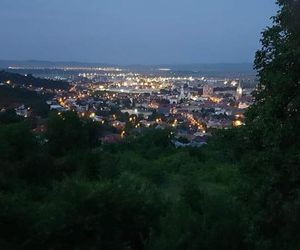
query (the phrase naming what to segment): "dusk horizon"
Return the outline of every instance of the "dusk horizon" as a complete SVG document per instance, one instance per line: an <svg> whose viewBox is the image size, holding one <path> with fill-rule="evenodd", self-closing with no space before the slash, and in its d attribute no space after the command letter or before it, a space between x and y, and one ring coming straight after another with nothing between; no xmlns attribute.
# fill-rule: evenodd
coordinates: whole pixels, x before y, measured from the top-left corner
<svg viewBox="0 0 300 250"><path fill-rule="evenodd" d="M98 60L100 61L91 61L69 60L58 60L38 59L34 59L30 58L28 59L12 59L0 58L0 62L35 62L40 63L38 62L51 63L75 63L79 64L108 65L130 66L134 65L149 66L175 65L177 66L180 65L219 65L223 64L228 65L233 65L250 64L254 64L254 62L252 61L238 61L234 62L228 61L224 61L208 62L204 61L194 62L161 62L151 63L143 62L123 63L109 62Z"/></svg>
<svg viewBox="0 0 300 250"><path fill-rule="evenodd" d="M100 2L93 0L88 3L79 0L73 1L67 1L62 5L60 1L56 0L49 2L44 0L40 1L16 1L2 0L0 4L0 22L3 29L0 51L1 59L10 60L27 60L32 58L36 60L59 61L100 62L111 64L172 64L219 63L226 62L230 63L251 62L260 46L259 39L261 33L265 27L271 24L270 17L276 14L277 8L273 0L256 0L245 3L234 0L219 0L215 2L190 0L183 2L178 0L172 1L160 1L142 2L137 0L129 1L118 0Z"/></svg>

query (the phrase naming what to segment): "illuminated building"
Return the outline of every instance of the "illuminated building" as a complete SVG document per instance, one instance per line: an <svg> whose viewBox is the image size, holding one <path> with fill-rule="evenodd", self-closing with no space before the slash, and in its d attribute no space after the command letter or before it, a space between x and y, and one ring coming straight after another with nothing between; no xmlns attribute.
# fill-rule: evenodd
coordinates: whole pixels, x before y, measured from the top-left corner
<svg viewBox="0 0 300 250"><path fill-rule="evenodd" d="M239 82L239 85L236 91L236 98L237 100L241 99L241 98L243 94L243 90Z"/></svg>
<svg viewBox="0 0 300 250"><path fill-rule="evenodd" d="M211 85L204 85L203 90L203 96L204 96L208 97L213 95L214 93L214 87Z"/></svg>
<svg viewBox="0 0 300 250"><path fill-rule="evenodd" d="M180 94L178 100L181 101L185 99L185 95L183 86L181 86Z"/></svg>

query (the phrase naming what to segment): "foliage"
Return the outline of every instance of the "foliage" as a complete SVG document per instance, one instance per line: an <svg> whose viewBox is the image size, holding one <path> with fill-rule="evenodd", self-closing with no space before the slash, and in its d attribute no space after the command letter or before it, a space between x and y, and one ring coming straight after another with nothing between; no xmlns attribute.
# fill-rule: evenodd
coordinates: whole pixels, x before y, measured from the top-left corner
<svg viewBox="0 0 300 250"><path fill-rule="evenodd" d="M256 101L246 115L246 126L243 130L243 143L244 147L240 152L242 161L241 168L243 178L241 198L249 208L249 240L255 249L298 249L300 245L299 231L300 227L299 221L300 211L299 206L300 150L300 117L299 113L300 103L300 2L292 0L278 0L280 9L277 15L273 17L274 25L263 32L262 49L256 53L255 67L258 72L259 84L254 94Z"/></svg>
<svg viewBox="0 0 300 250"><path fill-rule="evenodd" d="M0 173L0 233L0 249L168 249L183 249L194 249L198 246L208 249L210 245L220 249L236 249L242 245L243 226L239 222L240 210L232 192L233 188L231 183L236 179L237 169L233 164L220 164L207 158L211 149L176 149L171 143L171 131L151 129L136 138L130 138L121 144L105 145L89 143L89 137L95 134L88 131L95 126L71 113L60 115L53 113L48 120L46 137L37 137L30 132L30 128L24 122L0 125L0 158L1 162ZM216 240L221 233L224 237L217 245ZM198 223L207 219L207 224ZM188 243L194 238L198 239L192 243ZM174 237L178 237L178 241L174 241ZM185 235L179 236L183 231Z"/></svg>
<svg viewBox="0 0 300 250"><path fill-rule="evenodd" d="M23 119L21 117L17 115L14 109L9 109L5 111L0 113L0 125L1 123L3 124L7 124L19 122Z"/></svg>

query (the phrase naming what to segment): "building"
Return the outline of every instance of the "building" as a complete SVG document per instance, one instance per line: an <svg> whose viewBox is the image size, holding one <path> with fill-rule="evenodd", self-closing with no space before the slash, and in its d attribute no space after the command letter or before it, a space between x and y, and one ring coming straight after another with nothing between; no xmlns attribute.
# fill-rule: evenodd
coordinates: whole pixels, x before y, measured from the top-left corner
<svg viewBox="0 0 300 250"><path fill-rule="evenodd" d="M236 100L238 100L242 98L243 94L243 90L240 84L239 82L239 84L236 91Z"/></svg>
<svg viewBox="0 0 300 250"><path fill-rule="evenodd" d="M26 108L24 105L20 105L22 106L15 108L15 111L18 116L21 116L27 118L29 115L30 108Z"/></svg>
<svg viewBox="0 0 300 250"><path fill-rule="evenodd" d="M208 97L213 95L214 93L214 87L211 85L204 85L203 90L203 96L204 96Z"/></svg>
<svg viewBox="0 0 300 250"><path fill-rule="evenodd" d="M178 98L179 101L181 101L185 99L185 95L183 86L181 86L180 94Z"/></svg>
<svg viewBox="0 0 300 250"><path fill-rule="evenodd" d="M168 98L168 99L171 105L172 104L178 104L178 98L173 96L169 97Z"/></svg>

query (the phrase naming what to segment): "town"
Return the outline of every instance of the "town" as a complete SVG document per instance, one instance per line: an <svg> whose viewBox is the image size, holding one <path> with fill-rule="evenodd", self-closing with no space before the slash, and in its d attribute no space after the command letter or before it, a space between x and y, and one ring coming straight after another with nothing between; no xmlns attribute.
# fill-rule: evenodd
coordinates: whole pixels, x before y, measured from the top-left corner
<svg viewBox="0 0 300 250"><path fill-rule="evenodd" d="M226 129L244 125L244 112L252 103L253 99L252 94L255 84L255 78L244 77L240 78L216 77L203 76L195 74L191 76L186 73L179 73L173 72L169 69L161 68L151 72L134 72L113 67L107 68L64 67L47 70L51 72L55 71L55 75L42 75L42 77L51 78L51 80L61 80L69 83L68 88L63 88L56 84L54 88L28 85L22 85L23 88L42 94L50 94L51 98L47 99L46 102L50 110L60 115L67 111L74 111L82 118L90 119L109 128L105 136L99 138L102 142L111 143L120 141L130 135L142 133L146 128L165 129L172 129L175 139L174 143L176 147L192 146L197 147L206 144L207 138L211 136L211 132L216 129ZM19 104L15 109L17 114L26 118L32 115L31 108L23 104ZM26 72L32 70L31 68L8 67L9 70ZM1 85L13 85L12 80L6 79ZM34 68L38 72L46 69Z"/></svg>

